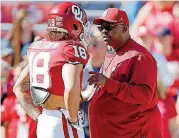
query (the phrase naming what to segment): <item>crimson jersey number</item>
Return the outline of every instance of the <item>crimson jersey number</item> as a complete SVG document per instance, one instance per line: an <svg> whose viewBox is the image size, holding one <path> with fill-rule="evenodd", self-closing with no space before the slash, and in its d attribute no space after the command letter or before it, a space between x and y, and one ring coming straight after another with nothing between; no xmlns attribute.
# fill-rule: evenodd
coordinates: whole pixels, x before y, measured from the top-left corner
<svg viewBox="0 0 179 138"><path fill-rule="evenodd" d="M34 53L36 52L30 52L29 59L30 73L31 85L33 86L40 87L46 89L48 89L50 86L50 77L48 71L49 68L50 54L49 52L41 52L37 54ZM42 65L40 66L38 66L38 62L41 60L42 61ZM39 76L43 77L39 80Z"/></svg>
<svg viewBox="0 0 179 138"><path fill-rule="evenodd" d="M87 57L87 54L85 48L81 47L73 46L75 54L76 57L80 57L84 59L88 58Z"/></svg>

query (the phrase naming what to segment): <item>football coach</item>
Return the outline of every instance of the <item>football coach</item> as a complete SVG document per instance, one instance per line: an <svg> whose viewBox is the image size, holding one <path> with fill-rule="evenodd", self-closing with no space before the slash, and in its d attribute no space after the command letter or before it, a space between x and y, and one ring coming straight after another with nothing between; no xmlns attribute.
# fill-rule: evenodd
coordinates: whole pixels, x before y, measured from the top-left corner
<svg viewBox="0 0 179 138"><path fill-rule="evenodd" d="M89 85L96 85L96 90L90 102L89 107L89 118L91 138L163 138L163 130L161 114L158 108L157 104L158 100L157 95L157 67L156 62L152 56L144 47L140 45L131 38L129 32L129 21L126 12L115 8L108 8L104 13L102 17L96 18L93 21L94 24L98 25L101 32L106 45L111 46L114 50L106 54L103 65L101 69L100 73L90 72L92 76L88 79Z"/></svg>

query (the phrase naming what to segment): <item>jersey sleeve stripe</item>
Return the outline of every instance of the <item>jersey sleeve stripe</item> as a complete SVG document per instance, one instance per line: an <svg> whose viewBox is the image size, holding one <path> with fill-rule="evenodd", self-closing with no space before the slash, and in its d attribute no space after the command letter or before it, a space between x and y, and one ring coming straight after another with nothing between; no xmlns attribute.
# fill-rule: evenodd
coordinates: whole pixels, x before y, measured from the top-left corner
<svg viewBox="0 0 179 138"><path fill-rule="evenodd" d="M77 64L81 64L81 63L77 61L71 62L73 61L68 61L67 63L75 65Z"/></svg>

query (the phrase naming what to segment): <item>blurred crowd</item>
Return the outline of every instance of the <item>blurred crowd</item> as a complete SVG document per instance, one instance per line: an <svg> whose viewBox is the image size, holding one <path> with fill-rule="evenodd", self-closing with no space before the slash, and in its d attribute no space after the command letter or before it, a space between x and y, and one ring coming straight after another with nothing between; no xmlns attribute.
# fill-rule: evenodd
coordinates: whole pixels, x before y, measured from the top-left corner
<svg viewBox="0 0 179 138"><path fill-rule="evenodd" d="M171 1L144 2L139 1L135 2L128 1L126 2L123 1L119 2L78 2L83 8L92 12L95 10L99 10L103 11L109 7L116 7L126 11L130 21L130 31L131 37L148 49L157 61L158 69L158 91L159 101L158 105L162 114L164 125L164 132L165 138L178 138L179 136L175 133L178 125L179 127L179 98L177 98L179 94L179 2ZM50 3L44 4L44 8L41 4L43 2L39 2L35 3L26 3L22 4L16 3L17 4L2 3L1 14L1 23L12 23L12 27L5 31L1 31L1 87L0 91L1 99L1 131L4 132L4 138L36 138L36 124L23 110L18 103L12 90L14 84L18 76L22 70L27 64L26 53L28 48L37 36L45 37L45 30L41 31L36 28L34 31L34 25L39 24L47 23L47 14L50 9L55 3ZM92 37L91 42L87 50L89 51L90 57L89 61L84 70L84 83L88 77L87 72L92 71L99 72L105 53L111 51L110 47L106 47L101 35L97 28L93 25L92 30ZM89 134L87 114L88 114L88 101L80 105L85 115L85 120L84 124L86 136L88 138ZM83 83L83 91L86 91L87 84ZM92 20L94 16L89 16L90 20Z"/></svg>

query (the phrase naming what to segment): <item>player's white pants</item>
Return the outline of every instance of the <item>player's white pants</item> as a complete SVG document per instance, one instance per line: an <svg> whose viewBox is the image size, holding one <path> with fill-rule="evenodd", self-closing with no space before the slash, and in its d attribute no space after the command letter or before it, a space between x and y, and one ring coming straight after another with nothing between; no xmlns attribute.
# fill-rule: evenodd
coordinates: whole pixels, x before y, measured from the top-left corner
<svg viewBox="0 0 179 138"><path fill-rule="evenodd" d="M75 128L70 125L69 124L65 117L65 115L59 110L48 110L44 109L42 113L38 118L37 129L37 138L85 138L83 129L81 127L81 130Z"/></svg>

